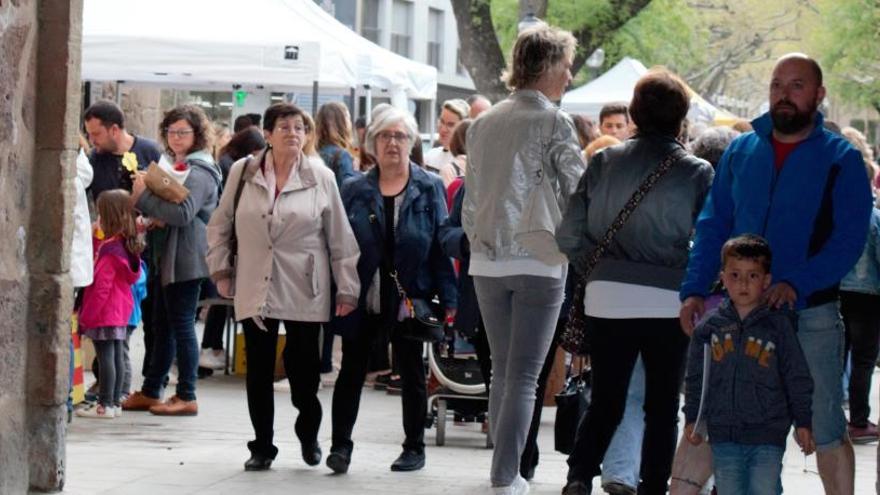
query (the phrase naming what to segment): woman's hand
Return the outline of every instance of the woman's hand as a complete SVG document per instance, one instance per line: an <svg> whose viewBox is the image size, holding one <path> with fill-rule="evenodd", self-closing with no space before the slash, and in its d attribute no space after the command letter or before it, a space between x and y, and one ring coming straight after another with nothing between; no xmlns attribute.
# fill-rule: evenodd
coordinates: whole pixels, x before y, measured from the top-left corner
<svg viewBox="0 0 880 495"><path fill-rule="evenodd" d="M131 204L135 205L143 193L147 188L145 182L145 178L146 172L139 171L132 174L132 179L133 183L131 197Z"/></svg>
<svg viewBox="0 0 880 495"><path fill-rule="evenodd" d="M702 436L694 431L695 427L694 423L690 423L685 426L684 436L692 445L697 446L701 444L703 440Z"/></svg>
<svg viewBox="0 0 880 495"><path fill-rule="evenodd" d="M232 280L231 278L225 278L216 282L216 288L219 295L224 298L228 299L232 299L234 295L233 293Z"/></svg>
<svg viewBox="0 0 880 495"><path fill-rule="evenodd" d="M692 336L695 326L696 321L703 315L705 310L704 305L704 299L699 296L690 296L684 301L680 310L680 324L683 330L689 337Z"/></svg>
<svg viewBox="0 0 880 495"><path fill-rule="evenodd" d="M335 316L340 317L344 317L350 314L356 307L352 305L347 303L337 303L336 305Z"/></svg>

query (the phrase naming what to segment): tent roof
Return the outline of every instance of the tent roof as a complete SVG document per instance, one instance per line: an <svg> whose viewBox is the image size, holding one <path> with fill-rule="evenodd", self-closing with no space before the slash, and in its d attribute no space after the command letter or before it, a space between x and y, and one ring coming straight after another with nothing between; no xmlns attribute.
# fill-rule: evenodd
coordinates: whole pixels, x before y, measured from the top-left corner
<svg viewBox="0 0 880 495"><path fill-rule="evenodd" d="M640 61L625 56L613 67L599 77L588 83L566 93L563 97L561 103L561 108L569 113L582 114L597 118L601 109L605 104L617 102L624 102L628 104L631 100L636 83L648 70ZM710 104L685 83L691 99L691 103L688 118L695 122L706 122L718 125L729 125L736 121L737 117Z"/></svg>
<svg viewBox="0 0 880 495"><path fill-rule="evenodd" d="M361 85L404 93L412 99L432 99L436 96L437 70L433 67L412 61L380 47L361 37L340 23L310 0L255 0L245 3L233 0L84 0L82 79L87 80L120 80L182 87L227 88L232 84L259 85L278 90L311 87L316 80L321 88L343 90Z"/></svg>

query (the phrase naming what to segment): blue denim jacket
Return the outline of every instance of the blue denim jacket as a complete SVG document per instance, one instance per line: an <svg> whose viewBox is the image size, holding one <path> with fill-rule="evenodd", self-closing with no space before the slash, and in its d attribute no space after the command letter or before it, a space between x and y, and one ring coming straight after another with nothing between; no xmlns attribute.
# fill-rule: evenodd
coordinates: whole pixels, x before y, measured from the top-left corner
<svg viewBox="0 0 880 495"><path fill-rule="evenodd" d="M457 308L457 297L454 270L450 259L443 252L439 238L440 226L447 217L444 186L441 179L410 163L410 178L399 213L395 237L395 244L393 265L408 297L430 299L437 294L444 308ZM362 283L358 307L365 308L366 295L374 275L379 268L384 254L382 248L385 225L384 205L378 183L379 171L377 166L365 175L346 181L343 186L342 197L351 226L361 251L361 256L358 262L358 274Z"/></svg>
<svg viewBox="0 0 880 495"><path fill-rule="evenodd" d="M853 269L841 280L840 290L877 295L880 295L880 210L874 206L871 215L868 236L863 252Z"/></svg>

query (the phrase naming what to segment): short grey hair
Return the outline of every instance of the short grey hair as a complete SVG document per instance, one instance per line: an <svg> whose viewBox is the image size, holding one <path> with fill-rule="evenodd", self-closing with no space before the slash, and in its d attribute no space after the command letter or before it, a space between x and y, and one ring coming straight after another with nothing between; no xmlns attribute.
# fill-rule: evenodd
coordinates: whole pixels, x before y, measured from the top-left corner
<svg viewBox="0 0 880 495"><path fill-rule="evenodd" d="M406 130L411 145L415 145L418 134L418 128L414 118L410 113L395 107L390 107L378 114L368 127L365 139L365 149L368 154L376 156L376 149L375 142L379 133L397 124L403 124Z"/></svg>
<svg viewBox="0 0 880 495"><path fill-rule="evenodd" d="M716 167L723 154L733 139L737 137L740 133L732 128L724 126L707 128L696 140L691 143L691 151L696 157L701 158L707 161L714 167Z"/></svg>

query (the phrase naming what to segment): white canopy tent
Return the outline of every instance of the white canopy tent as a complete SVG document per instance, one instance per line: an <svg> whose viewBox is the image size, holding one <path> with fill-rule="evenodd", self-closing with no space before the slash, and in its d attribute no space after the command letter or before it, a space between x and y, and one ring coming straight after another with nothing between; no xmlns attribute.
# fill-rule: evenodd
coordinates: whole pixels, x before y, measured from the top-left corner
<svg viewBox="0 0 880 495"><path fill-rule="evenodd" d="M84 0L82 79L89 81L117 81L204 90L228 90L234 85L258 85L277 91L311 88L316 84L323 90L344 93L360 87L387 90L395 101L410 99L435 99L438 75L436 68L407 59L374 44L348 29L310 0L253 0L245 3L235 0Z"/></svg>
<svg viewBox="0 0 880 495"><path fill-rule="evenodd" d="M569 113L586 115L592 118L597 119L602 107L606 104L617 102L630 103L636 83L648 70L640 61L625 56L613 67L592 81L566 93L563 97L561 103L561 108ZM692 121L718 125L733 123L737 118L731 114L716 108L696 93L688 86L691 102L688 118Z"/></svg>

